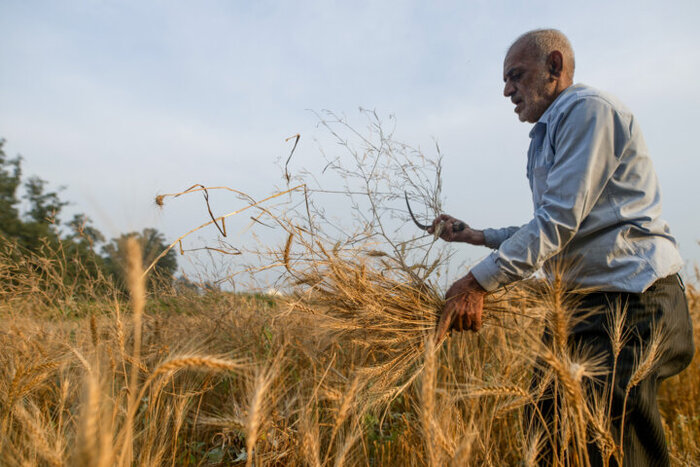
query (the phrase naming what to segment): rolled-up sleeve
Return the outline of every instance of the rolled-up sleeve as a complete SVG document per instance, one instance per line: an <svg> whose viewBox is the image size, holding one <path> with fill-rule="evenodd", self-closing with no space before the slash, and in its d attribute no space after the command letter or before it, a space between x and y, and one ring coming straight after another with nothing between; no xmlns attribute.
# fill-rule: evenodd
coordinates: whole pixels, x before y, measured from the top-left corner
<svg viewBox="0 0 700 467"><path fill-rule="evenodd" d="M523 226L511 226L503 228L496 229L488 228L483 230L484 236L484 245L489 248L494 249L498 249L503 242L509 238Z"/></svg>
<svg viewBox="0 0 700 467"><path fill-rule="evenodd" d="M619 159L629 141L630 133L629 120L618 113L605 100L593 97L582 99L574 103L554 128L547 128L548 133L553 131L554 158L547 170L545 186L535 207L533 219L499 243L498 249L472 268L471 272L482 287L489 291L512 282L526 278L540 268L545 261L560 252L576 234L581 224L598 201L605 187L619 165ZM486 243L495 245L504 233L494 230L485 235Z"/></svg>

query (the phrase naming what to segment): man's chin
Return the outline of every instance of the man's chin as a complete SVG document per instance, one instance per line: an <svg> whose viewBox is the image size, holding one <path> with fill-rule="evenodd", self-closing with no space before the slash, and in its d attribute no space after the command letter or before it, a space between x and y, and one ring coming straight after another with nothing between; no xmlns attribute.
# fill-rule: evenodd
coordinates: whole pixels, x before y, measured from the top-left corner
<svg viewBox="0 0 700 467"><path fill-rule="evenodd" d="M539 117L537 118L533 118L531 114L531 113L526 112L525 109L521 109L517 114L520 121L526 123L534 123L537 121Z"/></svg>

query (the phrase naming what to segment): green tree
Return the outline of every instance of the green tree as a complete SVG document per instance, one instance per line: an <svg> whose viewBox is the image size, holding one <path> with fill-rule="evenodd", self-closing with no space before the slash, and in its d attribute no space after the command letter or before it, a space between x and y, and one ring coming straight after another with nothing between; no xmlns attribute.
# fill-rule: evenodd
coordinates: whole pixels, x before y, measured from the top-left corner
<svg viewBox="0 0 700 467"><path fill-rule="evenodd" d="M47 241L52 245L56 245L60 239L57 227L60 223L59 216L63 207L69 203L61 201L56 191L46 192L47 181L33 175L24 183L25 193L22 197L29 201L29 209L23 216L25 220L19 233L20 243L35 252Z"/></svg>
<svg viewBox="0 0 700 467"><path fill-rule="evenodd" d="M86 244L90 249L94 248L96 244L103 243L105 239L104 235L96 228L94 226L91 219L83 213L74 215L73 219L66 225L72 230L68 237L69 238L77 243Z"/></svg>
<svg viewBox="0 0 700 467"><path fill-rule="evenodd" d="M107 270L114 278L118 285L122 288L126 288L126 275L127 253L126 246L128 238L135 237L141 245L143 256L143 264L144 268L148 267L168 246L163 234L152 228L146 228L141 232L130 232L113 239L102 248ZM147 281L149 288L153 288L158 283L172 284L177 267L177 253L171 249L158 261L149 275Z"/></svg>
<svg viewBox="0 0 700 467"><path fill-rule="evenodd" d="M48 182L36 176L32 176L25 183L26 194L24 196L30 203L30 208L26 215L30 221L41 223L45 222L59 224L59 215L63 207L69 203L60 200L57 192L46 192L45 188Z"/></svg>
<svg viewBox="0 0 700 467"><path fill-rule="evenodd" d="M18 208L20 201L17 193L22 183L21 156L10 160L3 151L4 139L0 139L0 233L31 251L36 252L48 242L55 246L59 239L58 230L52 227L60 223L59 215L63 207L69 204L60 199L57 191L46 191L47 182L38 177L31 177L23 184L24 192L22 197L29 202L29 210L21 216Z"/></svg>
<svg viewBox="0 0 700 467"><path fill-rule="evenodd" d="M22 183L21 156L10 160L3 150L5 140L0 138L0 235L10 243L20 245L15 259L20 262L24 250L29 255L56 260L61 266L61 280L69 289L78 292L84 290L88 296L96 287L109 288L104 276L110 276L120 288L125 288L126 242L129 237L136 237L142 245L144 267L150 265L167 247L164 236L155 229L147 228L142 231L124 234L104 244L105 238L85 214L77 214L67 224L67 229L61 229L60 215L67 202L61 200L59 194L62 189L48 190L48 182L37 176L31 177ZM176 252L171 250L158 261L149 277L149 286L153 288L160 280L172 286L177 268ZM22 197L29 204L26 212L20 213L18 190L24 188ZM41 276L42 263L37 263L32 266ZM102 244L102 256L96 252L96 247Z"/></svg>
<svg viewBox="0 0 700 467"><path fill-rule="evenodd" d="M66 234L61 241L66 257L76 259L70 263L66 269L66 274L92 281L97 284L102 284L102 280L107 274L105 263L105 259L97 253L95 249L96 245L105 242L105 237L98 229L93 226L91 219L84 214L77 214L66 224L70 229L70 233ZM95 282L95 278L100 280Z"/></svg>
<svg viewBox="0 0 700 467"><path fill-rule="evenodd" d="M0 139L0 234L11 238L15 238L19 235L22 225L17 206L19 202L17 195L17 191L21 182L21 158L8 159L3 149L5 139Z"/></svg>

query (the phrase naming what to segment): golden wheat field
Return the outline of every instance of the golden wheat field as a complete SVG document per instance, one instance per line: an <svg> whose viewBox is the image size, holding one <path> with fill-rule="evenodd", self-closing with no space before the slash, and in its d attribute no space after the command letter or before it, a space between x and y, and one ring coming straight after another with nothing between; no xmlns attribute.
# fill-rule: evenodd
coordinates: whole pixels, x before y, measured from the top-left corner
<svg viewBox="0 0 700 467"><path fill-rule="evenodd" d="M551 287L522 287L492 298L486 306L488 323L479 334L454 335L435 348L431 333L442 299L429 288L386 277L378 271L376 252L351 261L332 251L323 251L307 274L298 277L298 292L274 298L224 292L201 293L163 289L145 296L137 251L132 252L129 301L96 294L92 299L72 300L72 291L59 281L62 258L26 257L12 267L5 247L1 273L14 275L14 285L2 292L0 462L4 465L493 465L532 464L545 437L534 439L523 430L523 411L534 397L528 381L536 356L550 352L554 357L550 369L561 386L571 386L559 417L563 427L554 436L566 436L562 456L572 460L582 439L579 423L594 426L605 441L605 413L581 400L583 388L577 369L590 363L577 360L555 345L545 350L539 342L539 320L566 320L566 306L559 291ZM694 465L700 460L700 371L694 362L688 370L662 384L660 398L672 455L677 465ZM690 285L687 290L695 323L700 322L700 294ZM36 263L43 263L43 276L36 275Z"/></svg>
<svg viewBox="0 0 700 467"><path fill-rule="evenodd" d="M440 165L404 145L397 144L375 124L359 150L339 136L350 157L349 166L332 159L328 165L345 179L360 179L358 190L347 184L342 194L351 198L355 229L335 236L334 222L313 199L327 192L285 174L287 187L260 202L229 189L247 202L246 207L224 216L210 216L223 233L227 217L244 211L258 213L252 221L274 223L285 232L281 243L245 253L261 259L247 270L281 270L280 292L274 295L170 286L146 287L147 270L135 241L129 245L127 294L102 276L71 283L65 280L65 269L90 270L59 249L30 253L3 239L0 254L0 465L45 465L146 466L181 465L439 466L444 465L535 465L544 446L552 446L561 465L587 465L586 441L593 440L613 459L621 460L618 440L611 434L606 397L590 397L586 380L600 373L596 357L569 350L566 334L571 325L571 296L560 283L529 280L486 297L484 328L478 333L455 333L441 342L434 342L435 325L443 304L444 287L439 285L446 257L432 237L414 237L400 242L386 220L405 189L439 213ZM686 371L662 383L659 394L672 460L677 465L700 465L700 370L696 358ZM555 428L531 433L524 426L541 389L530 384L535 366L561 391ZM642 355L629 385L644 377L654 358L654 340ZM689 283L687 294L698 337L700 291ZM158 196L159 206L175 198L220 189L196 186L184 192ZM557 331L547 345L540 340L544 324ZM272 203L299 193L305 196L277 206ZM187 233L170 245L182 250ZM622 324L624 309L613 319ZM627 337L612 335L613 344Z"/></svg>

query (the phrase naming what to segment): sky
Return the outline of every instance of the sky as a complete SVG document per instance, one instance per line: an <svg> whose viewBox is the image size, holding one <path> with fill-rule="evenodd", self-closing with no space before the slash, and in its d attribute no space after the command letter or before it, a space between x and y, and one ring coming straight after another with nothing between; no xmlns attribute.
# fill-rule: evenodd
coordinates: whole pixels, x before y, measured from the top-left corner
<svg viewBox="0 0 700 467"><path fill-rule="evenodd" d="M72 203L65 211L86 213L108 237L147 227L159 228L170 241L208 219L200 200L179 200L160 210L152 201L157 194L181 191L196 183L229 186L261 199L284 184L279 165L291 148L285 137L302 135L289 168L293 172L318 165L322 152L333 151L316 114L326 109L346 116L352 124L365 125L358 108L374 109L383 120L396 121L395 139L430 152L437 140L443 154L445 210L478 228L523 224L532 217L532 205L524 170L530 125L519 123L512 104L502 96L502 60L509 45L522 31L551 26L568 34L577 56L576 81L595 86L620 98L635 114L642 128L662 186L665 214L690 270L700 261L700 162L694 142L700 98L694 78L700 75L700 1L571 2L531 1L273 1L83 0L0 0L0 131L8 156L23 155L24 174L42 176L52 187L65 186L61 196ZM240 208L235 199L217 195L214 207L218 214ZM469 247L464 250L468 263L486 255L484 249Z"/></svg>

